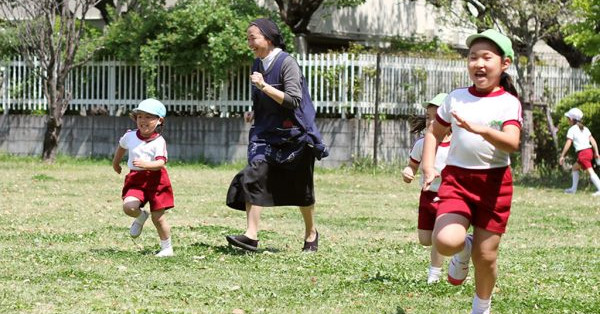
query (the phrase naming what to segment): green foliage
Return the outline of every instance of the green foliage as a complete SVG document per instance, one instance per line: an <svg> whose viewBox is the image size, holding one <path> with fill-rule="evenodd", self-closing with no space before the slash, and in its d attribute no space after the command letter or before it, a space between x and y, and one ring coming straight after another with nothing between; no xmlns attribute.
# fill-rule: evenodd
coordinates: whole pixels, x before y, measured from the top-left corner
<svg viewBox="0 0 600 314"><path fill-rule="evenodd" d="M414 36L409 37L396 36L391 38L390 42L391 44L388 50L400 52L413 53L419 53L421 56L426 55L436 56L443 55L450 55L458 57L457 53L448 45L443 43L437 36L430 40L421 36Z"/></svg>
<svg viewBox="0 0 600 314"><path fill-rule="evenodd" d="M580 109L584 114L583 123L590 131L596 140L600 140L600 88L590 88L583 91L574 93L562 99L556 108L553 117L555 122L559 129L558 134L559 142L562 147L566 138L566 134L569 127L568 119L563 114L570 109L576 107Z"/></svg>
<svg viewBox="0 0 600 314"><path fill-rule="evenodd" d="M114 56L118 59L140 62L147 76L147 80L151 93L159 62L166 62L176 66L177 70L184 73L193 70L195 65L217 75L218 80L227 77L228 71L236 68L241 64L249 64L252 58L252 52L247 48L246 30L250 21L259 17L267 16L278 22L288 46L292 47L293 37L290 30L271 12L257 6L254 1L189 0L178 2L176 6L166 10L162 5L144 7L140 12L132 12L110 25L104 55Z"/></svg>
<svg viewBox="0 0 600 314"><path fill-rule="evenodd" d="M18 41L15 29L11 27L4 21L0 20L0 58L6 58L18 55Z"/></svg>
<svg viewBox="0 0 600 314"><path fill-rule="evenodd" d="M546 116L544 111L537 107L533 111L533 116L534 130L533 134L535 146L535 160L536 170L542 174L545 174L552 169L556 168L558 165L557 155L559 154L553 140L552 135L549 129Z"/></svg>
<svg viewBox="0 0 600 314"><path fill-rule="evenodd" d="M600 54L600 0L574 0L572 4L572 9L577 22L564 26L563 29L569 35L565 38L567 42L572 44L577 48L587 55L592 57ZM588 72L595 82L600 82L600 62L596 59L588 68Z"/></svg>

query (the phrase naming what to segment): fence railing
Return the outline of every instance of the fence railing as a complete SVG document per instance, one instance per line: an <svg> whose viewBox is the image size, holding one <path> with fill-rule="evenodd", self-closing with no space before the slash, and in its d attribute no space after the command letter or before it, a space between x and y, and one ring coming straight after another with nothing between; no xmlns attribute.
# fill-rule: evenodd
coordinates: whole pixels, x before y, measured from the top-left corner
<svg viewBox="0 0 600 314"><path fill-rule="evenodd" d="M295 56L303 72L316 108L317 112L344 116L353 115L373 114L375 106L376 55L358 54L310 54ZM440 92L448 92L455 88L471 85L464 60L443 60L393 56L382 56L380 64L380 98L379 109L381 113L394 115L421 112L420 104ZM199 112L222 115L246 111L251 109L249 73L251 68L247 65L229 73L225 81L216 81L214 76L199 68L184 73L164 64L159 66L154 84L157 95L167 106L169 111L193 113ZM69 110L103 109L112 115L118 115L136 106L140 101L148 96L145 75L139 65L113 60L91 62L73 70L68 81L67 89L71 96ZM42 81L34 74L37 64L28 64L22 59L17 58L0 63L0 102L4 113L14 110L46 110ZM553 104L568 94L582 89L590 80L582 70L565 67L540 66L536 68L535 94L539 101ZM512 66L509 73L515 76L515 70Z"/></svg>

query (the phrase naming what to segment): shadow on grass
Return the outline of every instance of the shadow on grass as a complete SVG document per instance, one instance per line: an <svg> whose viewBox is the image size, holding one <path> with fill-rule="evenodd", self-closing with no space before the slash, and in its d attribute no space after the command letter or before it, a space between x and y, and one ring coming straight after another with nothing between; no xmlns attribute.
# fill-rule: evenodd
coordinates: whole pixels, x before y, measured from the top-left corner
<svg viewBox="0 0 600 314"><path fill-rule="evenodd" d="M102 249L90 249L91 253L102 256L119 257L136 257L142 255L154 255L159 251L152 249L146 248L139 250L122 250L111 248L104 248Z"/></svg>
<svg viewBox="0 0 600 314"><path fill-rule="evenodd" d="M266 252L271 253L278 253L282 251L275 248L269 248L259 249L255 252L247 251L240 248L237 248L230 245L218 245L216 246L201 242L197 242L190 245L192 247L204 249L213 251L219 253L231 255L240 255L261 254Z"/></svg>

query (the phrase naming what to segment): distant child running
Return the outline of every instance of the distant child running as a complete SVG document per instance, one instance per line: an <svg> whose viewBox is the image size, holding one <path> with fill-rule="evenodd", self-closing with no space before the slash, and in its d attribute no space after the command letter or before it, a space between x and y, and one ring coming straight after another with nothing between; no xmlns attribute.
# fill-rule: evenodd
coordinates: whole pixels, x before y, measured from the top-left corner
<svg viewBox="0 0 600 314"><path fill-rule="evenodd" d="M123 210L127 215L135 218L130 228L131 237L136 238L141 234L144 223L150 215L160 237L160 251L154 256L161 257L173 256L173 250L171 242L170 227L166 220L165 211L175 206L171 183L165 165L167 161L167 154L166 143L160 132L163 126L166 113L166 108L161 102L155 99L145 99L132 112L131 117L136 123L138 129L129 131L121 138L113 159L113 169L120 174L122 169L120 163L124 155L128 150L128 166L131 172L126 175L122 191L123 205ZM151 214L141 208L148 202Z"/></svg>
<svg viewBox="0 0 600 314"><path fill-rule="evenodd" d="M597 190L592 196L600 196L600 180L592 166L592 158L598 159L600 157L597 144L589 129L582 124L583 112L577 108L572 108L564 114L568 119L571 126L567 133L567 139L559 159L559 164L563 165L565 157L572 143L577 154L577 163L573 164L572 169L572 184L571 188L565 190L565 193L573 194L577 192L579 177L579 170L582 169L588 172L591 180Z"/></svg>
<svg viewBox="0 0 600 314"><path fill-rule="evenodd" d="M418 236L420 244L427 246L432 246L430 255L431 261L429 268L427 283L437 283L441 274L441 269L444 257L438 253L432 241L432 234L437 212L438 190L441 180L437 177L432 183L428 191L421 191L419 202L418 229ZM417 120L414 126L411 126L411 132L416 133L420 132L428 126L435 120L437 109L441 104L447 95L446 93L440 93L428 102L422 105L427 111L425 121ZM420 138L415 143L410 153L408 165L404 169L402 173L404 182L411 183L421 163L424 139ZM444 167L450 144L451 134L447 134L438 147L435 158L435 168L439 173ZM424 182L424 177L421 175L421 186Z"/></svg>
<svg viewBox="0 0 600 314"><path fill-rule="evenodd" d="M436 249L444 256L453 256L448 268L448 281L455 285L462 284L467 277L471 255L475 268L475 294L472 306L472 313L490 313L492 294L497 277L497 258L501 237L504 232L509 218L513 191L509 153L518 150L522 121L521 106L511 79L505 72L513 61L514 55L510 39L492 29L467 37L466 44L469 49L467 70L474 86L457 89L451 92L438 109L436 119L430 126L425 135L422 164L425 179L424 190L428 190L438 174L435 168L436 147L451 128L452 139L438 194L440 199L433 234ZM470 225L473 225L473 235L466 235Z"/></svg>

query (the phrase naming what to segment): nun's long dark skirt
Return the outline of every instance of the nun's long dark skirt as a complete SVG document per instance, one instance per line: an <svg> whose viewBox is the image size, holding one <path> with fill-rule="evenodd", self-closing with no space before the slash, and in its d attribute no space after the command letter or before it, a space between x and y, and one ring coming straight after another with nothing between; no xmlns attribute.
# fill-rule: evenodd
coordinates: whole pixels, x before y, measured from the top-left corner
<svg viewBox="0 0 600 314"><path fill-rule="evenodd" d="M313 175L315 158L311 152L307 150L293 169L288 169L263 161L254 162L247 166L234 177L228 189L226 203L230 208L245 211L245 203L266 207L279 206L309 206L315 203Z"/></svg>

